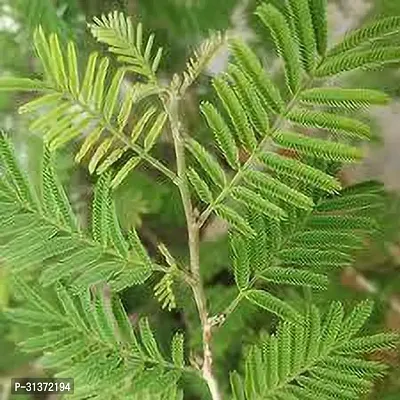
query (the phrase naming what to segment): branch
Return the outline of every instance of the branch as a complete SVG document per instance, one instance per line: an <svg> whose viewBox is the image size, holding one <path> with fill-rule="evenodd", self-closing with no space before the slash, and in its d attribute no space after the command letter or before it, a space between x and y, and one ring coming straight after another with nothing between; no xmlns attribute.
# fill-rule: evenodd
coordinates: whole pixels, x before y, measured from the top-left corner
<svg viewBox="0 0 400 400"><path fill-rule="evenodd" d="M174 144L177 166L178 181L177 185L181 195L182 200L187 223L190 260L190 270L193 280L191 285L201 324L203 335L203 358L202 375L208 386L213 400L223 400L216 380L212 370L213 357L211 347L213 325L208 317L208 313L204 289L200 274L199 237L200 227L198 221L198 211L193 207L186 175L186 166L184 140L181 133L181 123L179 119L179 98L175 93L171 93L169 100L163 100L164 107L168 115Z"/></svg>

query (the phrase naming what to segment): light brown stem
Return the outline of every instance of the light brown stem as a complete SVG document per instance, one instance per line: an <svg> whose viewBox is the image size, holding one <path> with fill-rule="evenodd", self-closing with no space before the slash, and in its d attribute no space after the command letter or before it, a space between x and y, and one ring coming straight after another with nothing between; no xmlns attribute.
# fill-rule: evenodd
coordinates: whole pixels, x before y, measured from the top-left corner
<svg viewBox="0 0 400 400"><path fill-rule="evenodd" d="M208 386L213 400L222 400L222 398L217 381L213 373L213 357L211 348L212 336L212 325L209 319L204 289L200 273L200 262L199 249L200 245L199 236L200 229L197 210L193 207L186 175L186 166L184 140L182 136L178 110L178 98L174 93L169 100L164 102L164 107L168 113L174 144L176 157L178 181L177 185L180 192L187 223L189 252L190 256L190 272L193 279L191 285L202 328L203 348L203 356L202 375Z"/></svg>

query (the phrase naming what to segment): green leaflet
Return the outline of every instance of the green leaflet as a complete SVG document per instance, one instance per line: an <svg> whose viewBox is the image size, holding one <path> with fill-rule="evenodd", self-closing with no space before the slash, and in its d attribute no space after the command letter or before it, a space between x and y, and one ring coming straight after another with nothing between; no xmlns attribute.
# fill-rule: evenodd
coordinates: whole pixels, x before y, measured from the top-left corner
<svg viewBox="0 0 400 400"><path fill-rule="evenodd" d="M266 200L258 194L246 188L242 187L237 187L231 190L232 196L239 202L252 208L272 218L277 219L282 219L286 217L286 212L274 204Z"/></svg>
<svg viewBox="0 0 400 400"><path fill-rule="evenodd" d="M326 269L340 268L348 265L352 262L354 255L354 249L362 249L365 245L365 237L373 232L375 223L372 219L367 218L370 212L369 207L364 207L365 203L360 204L358 198L365 198L377 205L384 199L378 193L373 185L365 185L361 188L348 188L342 191L341 196L335 196L321 201L313 209L297 210L294 215L294 209L289 207L291 219L282 223L276 220L263 218L261 211L249 213L248 218L251 228L257 233L252 240L241 239L237 241L238 250L232 254L232 261L235 269L236 256L241 262L237 264L245 266L250 265L252 270L258 278L277 284L308 286L318 289L323 289L327 287L328 283L327 277L324 273ZM244 279L246 270L234 270L236 283L245 287L248 281ZM262 174L256 170L250 173ZM296 220L296 214L300 216ZM354 215L356 209L358 214Z"/></svg>
<svg viewBox="0 0 400 400"><path fill-rule="evenodd" d="M226 185L226 179L225 174L223 170L218 163L214 158L206 149L193 139L190 139L187 144L187 148L192 154L203 169L205 171L215 184L222 188Z"/></svg>
<svg viewBox="0 0 400 400"><path fill-rule="evenodd" d="M257 141L248 121L246 113L241 104L234 91L223 78L214 78L213 82L213 86L217 94L229 116L236 133L236 135L245 148L252 152L257 147ZM212 117L213 123L217 122L218 125L221 126L221 121L216 121L215 114ZM237 160L236 163L236 169L237 167Z"/></svg>
<svg viewBox="0 0 400 400"><path fill-rule="evenodd" d="M74 329L80 330L87 331L88 327L84 318L78 308L77 303L74 297L62 286L58 284L57 289L57 295L60 302L63 308L65 314L68 315L71 319L72 325L76 328Z"/></svg>
<svg viewBox="0 0 400 400"><path fill-rule="evenodd" d="M89 305L84 300L88 293L88 288L108 280L113 288L118 287L115 283L119 280L128 285L134 284L133 280L144 282L152 272L146 265L146 270L128 255L128 248L110 204L107 175L101 176L98 188L99 212L106 234L106 247L103 248L61 219L68 216L63 209L69 212L70 205L56 179L53 165L54 161L45 148L43 164L43 189L39 201L44 204L37 211L23 201L3 181L0 208L6 217L0 231L4 245L1 252L2 256L9 262L21 264L16 267L17 273L30 266L41 267L40 283L44 286L53 286L59 281L65 281L74 291L58 285L59 308L55 304L50 305L23 282L18 281L16 286L27 300L28 307L9 311L9 320L39 331L27 336L24 345L26 351L46 351L43 363L55 368L62 374L72 370L82 378L79 369L97 374L87 360L95 360L95 364L100 366L113 346L112 354L116 354L117 344L120 339L107 299L98 293L94 298L88 300L94 303ZM115 369L118 363L108 359L108 365ZM96 359L103 350L103 361ZM136 257L141 250L136 242ZM107 348L101 348L107 342ZM147 264L152 261L147 257Z"/></svg>
<svg viewBox="0 0 400 400"><path fill-rule="evenodd" d="M370 316L372 312L374 303L370 300L366 300L359 303L355 306L350 314L345 318L343 322L341 331L339 334L339 339L346 341L351 337L358 333L358 332L365 323Z"/></svg>
<svg viewBox="0 0 400 400"><path fill-rule="evenodd" d="M271 388L275 388L279 381L279 363L278 358L279 356L278 341L276 337L271 335L268 341L263 342L263 356L268 359L269 373L266 380Z"/></svg>
<svg viewBox="0 0 400 400"><path fill-rule="evenodd" d="M68 84L64 62L57 34L52 33L49 37L49 41L51 56L51 62L53 66L53 70L58 82L61 87L67 88Z"/></svg>
<svg viewBox="0 0 400 400"><path fill-rule="evenodd" d="M248 285L250 280L251 270L250 259L247 252L246 245L244 238L238 235L231 235L231 240L230 240L234 273L235 281L239 289L242 290L246 289Z"/></svg>
<svg viewBox="0 0 400 400"><path fill-rule="evenodd" d="M21 344L25 351L45 350L45 354L40 361L47 367L56 369L58 377L72 375L82 385L75 394L90 393L106 393L112 381L120 384L135 375L135 393L139 385L150 381L172 389L167 392L172 393L181 375L179 370L183 368L182 335L178 333L170 346L176 350L172 358L177 362L175 370L171 371L166 368L166 361L162 357L146 319L139 323L141 343L137 340L128 317L119 299L114 296L109 300L104 286L95 288L90 295L84 293L73 297L65 287L57 285L57 297L60 303L60 312L53 310L42 297L44 293L38 293L29 289L23 293L30 301L29 308L12 309L7 313L9 319L19 324L23 323L31 328ZM93 383L93 377L99 377L106 380L105 386L98 387L99 382ZM20 282L22 290L27 284ZM143 368L145 362L147 367L144 373ZM42 331L44 326L46 330L45 335ZM124 385L124 391L129 389ZM141 377L142 372L147 376Z"/></svg>
<svg viewBox="0 0 400 400"><path fill-rule="evenodd" d="M279 252L279 257L282 262L289 264L301 265L306 266L315 266L313 267L322 266L345 266L351 264L351 257L347 254L334 250L320 250L316 249L298 248L294 247L292 248L286 249Z"/></svg>
<svg viewBox="0 0 400 400"><path fill-rule="evenodd" d="M300 208L309 209L313 207L313 203L312 199L280 182L279 180L272 178L260 172L250 170L245 172L244 179L255 186L259 192L261 192L266 198L271 197L275 198L280 199L290 204Z"/></svg>
<svg viewBox="0 0 400 400"><path fill-rule="evenodd" d="M371 136L370 127L364 123L353 118L345 117L326 112L318 111L314 111L303 109L295 109L288 114L288 119L296 124L307 127L325 129L342 134L350 138L363 139L370 139Z"/></svg>
<svg viewBox="0 0 400 400"><path fill-rule="evenodd" d="M154 287L154 294L156 298L161 305L162 309L168 308L168 312L176 308L176 300L173 288L174 278L173 269L171 269L169 273L168 271L163 277Z"/></svg>
<svg viewBox="0 0 400 400"><path fill-rule="evenodd" d="M136 337L134 333L132 325L124 308L121 299L117 296L112 296L112 302L113 312L116 323L117 323L121 341L130 343L129 344L138 350L139 346Z"/></svg>
<svg viewBox="0 0 400 400"><path fill-rule="evenodd" d="M84 294L88 287L92 287L97 284L104 282L111 281L112 277L122 271L124 267L120 262L116 261L111 261L107 262L99 262L95 264L90 265L87 270L86 270L74 280L72 281L70 285L76 294Z"/></svg>
<svg viewBox="0 0 400 400"><path fill-rule="evenodd" d="M49 315L44 316L42 312L34 310L15 309L8 311L7 316L8 319L18 324L22 324L26 326L33 327L47 328L50 329L50 327L61 327L64 322L60 320L58 314L51 317L47 316Z"/></svg>
<svg viewBox="0 0 400 400"><path fill-rule="evenodd" d="M271 152L265 152L258 156L259 160L268 168L281 174L290 176L294 176L298 179L310 185L331 193L334 193L340 190L341 186L339 181L333 177L313 167L312 167L293 159L287 158Z"/></svg>
<svg viewBox="0 0 400 400"><path fill-rule="evenodd" d="M230 129L220 114L212 104L206 102L201 105L201 111L205 116L208 124L213 131L217 142L224 156L229 164L233 169L237 169L239 167L239 163L238 152L234 138L230 131Z"/></svg>
<svg viewBox="0 0 400 400"><path fill-rule="evenodd" d="M350 375L336 370L322 367L318 367L312 372L312 376L318 379L326 381L330 380L337 384L340 384L346 388L352 388L357 387L360 393L366 393L370 391L373 384L367 380L358 377L354 375Z"/></svg>
<svg viewBox="0 0 400 400"><path fill-rule="evenodd" d="M16 258L17 262L14 268L15 272L22 272L30 267L40 265L43 261L53 257L61 256L69 252L75 252L77 249L77 242L69 237L52 237L47 240L40 240L41 244L40 246L34 247L23 253L22 255L20 252Z"/></svg>
<svg viewBox="0 0 400 400"><path fill-rule="evenodd" d="M48 314L57 318L61 319L62 317L56 309L45 300L27 283L23 280L18 277L19 276L14 275L13 278L14 287L22 297L26 300L34 303L36 309L44 314Z"/></svg>
<svg viewBox="0 0 400 400"><path fill-rule="evenodd" d="M104 174L100 176L95 188L94 197L92 208L92 231L93 239L99 243L104 247L107 246L108 220L109 206L110 202L109 187L109 181L110 177L109 174Z"/></svg>
<svg viewBox="0 0 400 400"><path fill-rule="evenodd" d="M109 60L106 58L102 58L98 66L98 70L95 78L92 98L97 108L101 110L105 108L105 97L104 99L105 91L105 80L109 71ZM114 84L118 84L118 80L113 80L112 84L114 85L113 90L114 94L117 89ZM121 126L121 122L119 118L119 122ZM119 77L122 77L120 72ZM125 109L122 106L121 110ZM125 111L129 113L129 110ZM128 107L125 105L126 109ZM111 86L110 91L111 93ZM118 78L118 74L117 77Z"/></svg>
<svg viewBox="0 0 400 400"><path fill-rule="evenodd" d="M80 85L79 80L79 75L77 57L75 44L73 42L69 42L67 46L67 55L68 71L69 89L76 99L79 95L79 89Z"/></svg>
<svg viewBox="0 0 400 400"><path fill-rule="evenodd" d="M329 54L330 56L346 52L371 42L382 37L399 32L400 26L400 17L396 16L383 18L373 22L356 30L352 31L346 35L342 41L329 50Z"/></svg>
<svg viewBox="0 0 400 400"><path fill-rule="evenodd" d="M235 65L231 64L228 67L229 74L227 78L235 83L234 89L237 96L248 114L248 118L254 130L263 138L269 131L269 120L267 111L264 108L261 100L262 96L253 81L243 73L241 69Z"/></svg>
<svg viewBox="0 0 400 400"><path fill-rule="evenodd" d="M340 356L332 356L330 357L326 357L322 365L334 368L338 371L349 372L351 371L359 377L363 377L380 376L386 369L385 365L377 362L362 360L355 358L350 358L347 356L342 357Z"/></svg>
<svg viewBox="0 0 400 400"><path fill-rule="evenodd" d="M30 352L36 352L45 350L55 345L60 346L64 345L70 338L70 337L74 332L72 328L68 328L57 331L52 331L46 332L38 336L32 337L21 343L21 345L25 351Z"/></svg>
<svg viewBox="0 0 400 400"><path fill-rule="evenodd" d="M264 270L260 276L264 280L275 283L282 284L305 286L311 287L315 289L326 289L328 285L328 278L324 275L318 274L304 270L300 270L292 268L271 267Z"/></svg>
<svg viewBox="0 0 400 400"><path fill-rule="evenodd" d="M252 347L248 350L247 355L245 361L245 369L246 373L245 377L244 384L245 393L247 398L254 398L261 386L265 385L267 379L266 374L262 374L261 366L262 362L262 357L260 349ZM275 368L273 366L268 370L272 370Z"/></svg>
<svg viewBox="0 0 400 400"><path fill-rule="evenodd" d="M163 361L164 359L160 352L152 331L150 327L149 322L147 318L139 320L140 335L142 343L147 352L148 356L159 361Z"/></svg>
<svg viewBox="0 0 400 400"><path fill-rule="evenodd" d="M41 97L35 99L19 107L18 111L20 115L21 114L26 113L33 112L37 111L41 107L52 104L57 103L61 100L63 96L59 93L54 93L56 94L48 94Z"/></svg>
<svg viewBox="0 0 400 400"><path fill-rule="evenodd" d="M154 145L156 141L162 132L168 117L166 113L162 111L157 117L154 123L150 129L144 141L144 147L145 151L149 151Z"/></svg>
<svg viewBox="0 0 400 400"><path fill-rule="evenodd" d="M277 367L279 379L286 379L289 375L291 371L291 341L292 341L289 322L284 322L279 325L278 329L277 340L277 346L274 346L275 353L277 353L279 359L279 363Z"/></svg>
<svg viewBox="0 0 400 400"><path fill-rule="evenodd" d="M294 371L299 371L304 362L306 355L306 347L303 345L307 342L306 333L306 324L298 324L294 325L290 332L293 349L291 356L292 367Z"/></svg>
<svg viewBox="0 0 400 400"><path fill-rule="evenodd" d="M213 207L216 214L230 223L232 227L245 236L248 237L254 236L255 234L254 230L249 226L245 219L242 218L236 211L229 207L222 204L219 204Z"/></svg>
<svg viewBox="0 0 400 400"><path fill-rule="evenodd" d="M38 227L38 222L34 215L30 213L22 214L12 215L5 219L2 225L0 233L0 237L10 236L13 235L17 235L22 232L26 232L27 229L31 229L33 227Z"/></svg>
<svg viewBox="0 0 400 400"><path fill-rule="evenodd" d="M48 79L56 83L57 76L54 74L53 65L51 65L51 54L50 48L43 31L42 27L39 24L39 26L34 33L33 37L36 54L39 58L43 64L44 69Z"/></svg>
<svg viewBox="0 0 400 400"><path fill-rule="evenodd" d="M184 335L181 333L177 332L173 337L171 344L171 351L172 359L174 363L177 367L182 368L184 365Z"/></svg>
<svg viewBox="0 0 400 400"><path fill-rule="evenodd" d="M212 203L213 199L213 196L211 191L207 184L198 174L193 168L189 168L187 172L188 178L196 193L200 199L201 200L206 203Z"/></svg>
<svg viewBox="0 0 400 400"><path fill-rule="evenodd" d="M111 182L111 187L113 190L117 188L125 178L131 171L138 166L141 161L141 157L133 157L120 169Z"/></svg>
<svg viewBox="0 0 400 400"><path fill-rule="evenodd" d="M379 350L388 349L392 349L396 348L397 344L399 343L400 337L398 334L392 333L380 333L372 336L356 338L349 341L342 345L337 348L338 351L343 354L362 353L362 354L369 353Z"/></svg>
<svg viewBox="0 0 400 400"><path fill-rule="evenodd" d="M314 30L309 3L308 0L288 0L288 5L291 11L291 17L293 18L296 32L293 32L299 43L301 58L305 70L309 73L313 72L316 60L316 40L314 34Z"/></svg>
<svg viewBox="0 0 400 400"><path fill-rule="evenodd" d="M84 77L80 91L80 96L84 101L88 102L92 95L92 91L95 86L93 82L94 81L96 65L98 58L98 52L94 52L90 54L85 72Z"/></svg>
<svg viewBox="0 0 400 400"><path fill-rule="evenodd" d="M376 225L375 221L369 218L363 217L356 217L345 215L314 215L309 219L307 223L306 228L311 229L340 229L344 231L348 230L352 230L368 232L372 232L376 229Z"/></svg>
<svg viewBox="0 0 400 400"><path fill-rule="evenodd" d="M6 173L10 178L13 186L21 200L27 203L31 208L37 209L38 205L35 192L26 176L19 167L12 147L9 141L5 136L4 132L0 131L0 158L3 164L6 169Z"/></svg>
<svg viewBox="0 0 400 400"><path fill-rule="evenodd" d="M362 159L362 152L357 148L341 143L332 142L320 139L308 137L303 135L291 132L275 132L274 137L274 142L284 148L292 149L304 154L311 155L315 157L330 161L353 162Z"/></svg>
<svg viewBox="0 0 400 400"><path fill-rule="evenodd" d="M58 206L55 194L52 189L52 180L54 176L50 163L50 154L44 146L43 148L42 175L42 188L41 186L44 209L48 214L57 215L58 210Z"/></svg>
<svg viewBox="0 0 400 400"><path fill-rule="evenodd" d="M230 382L234 398L234 400L246 400L242 381L239 374L235 371L230 373Z"/></svg>
<svg viewBox="0 0 400 400"><path fill-rule="evenodd" d="M136 141L142 133L145 127L151 118L157 111L156 107L151 106L146 110L138 121L134 126L131 132L131 139L132 143L135 143Z"/></svg>
<svg viewBox="0 0 400 400"><path fill-rule="evenodd" d="M93 129L91 133L87 135L78 153L76 154L75 161L79 163L88 153L100 138L101 135L105 127L99 126L94 129Z"/></svg>
<svg viewBox="0 0 400 400"><path fill-rule="evenodd" d="M96 173L99 175L103 174L106 171L124 155L128 149L128 147L123 147L125 148L118 148L112 151L96 169Z"/></svg>
<svg viewBox="0 0 400 400"><path fill-rule="evenodd" d="M116 331L116 326L114 316L111 311L111 304L110 300L105 292L106 288L100 285L95 292L93 302L93 308L92 313L98 333L102 340L110 345L118 344L119 340Z"/></svg>
<svg viewBox="0 0 400 400"><path fill-rule="evenodd" d="M348 195L369 194L380 195L384 195L384 187L382 183L375 180L366 180L368 181L361 182L347 187L342 190L342 194L347 196Z"/></svg>
<svg viewBox="0 0 400 400"><path fill-rule="evenodd" d="M316 77L327 77L354 70L361 68L365 69L370 68L378 64L383 65L387 63L395 62L400 60L400 49L395 47L387 47L383 48L378 48L370 50L357 50L347 53L340 54L329 57L319 66L315 72Z"/></svg>
<svg viewBox="0 0 400 400"><path fill-rule="evenodd" d="M390 99L389 96L382 92L376 90L366 89L353 89L322 87L318 88L314 88L303 91L300 95L300 101L306 104L310 104L335 107L343 107L351 110L366 107L373 105L387 105Z"/></svg>
<svg viewBox="0 0 400 400"><path fill-rule="evenodd" d="M253 80L258 87L262 96L263 105L272 110L276 113L282 113L284 108L284 104L278 89L264 71L258 58L250 48L242 41L238 39L233 39L229 42L230 47L235 59L235 61L240 68L249 78Z"/></svg>
<svg viewBox="0 0 400 400"><path fill-rule="evenodd" d="M327 0L309 0L310 11L312 19L318 54L322 57L325 55L327 48L328 33L327 30Z"/></svg>
<svg viewBox="0 0 400 400"><path fill-rule="evenodd" d="M384 202L382 197L378 195L374 194L361 194L338 196L324 201L319 204L317 208L320 211L324 212L328 212L334 210L340 210L348 212L350 211L355 212L365 212L372 214L378 210L382 210L384 206Z"/></svg>
<svg viewBox="0 0 400 400"><path fill-rule="evenodd" d="M285 71L287 84L293 94L296 93L300 86L301 70L301 65L299 57L299 49L296 41L293 39L290 27L285 19L284 15L271 4L263 4L258 7L256 13L262 21L269 29L273 37L275 46L278 53L281 56L285 63Z"/></svg>
<svg viewBox="0 0 400 400"><path fill-rule="evenodd" d="M271 254L280 239L279 221L266 218L263 214L249 208L246 215L250 228L254 231L254 236L248 237L241 236L234 231L230 231L231 258L233 266L235 280L239 288L243 289L248 286L252 273L256 274L268 267L271 258Z"/></svg>
<svg viewBox="0 0 400 400"><path fill-rule="evenodd" d="M0 91L40 91L46 89L46 85L40 81L36 80L32 80L27 78L7 77L2 77L0 80Z"/></svg>
<svg viewBox="0 0 400 400"><path fill-rule="evenodd" d="M43 286L49 286L60 280L73 274L82 272L92 264L96 262L101 255L98 248L87 248L74 253L68 257L64 258L59 262L52 265L43 271L40 277L40 281Z"/></svg>
<svg viewBox="0 0 400 400"><path fill-rule="evenodd" d="M15 238L8 242L6 246L2 246L2 257L10 263L15 265L19 260L29 256L29 253L35 251L41 247L43 243L50 239L57 233L57 229L52 226L40 226L30 230Z"/></svg>
<svg viewBox="0 0 400 400"><path fill-rule="evenodd" d="M123 81L125 73L125 69L118 69L114 75L112 79L111 83L104 100L104 105L103 109L104 115L107 121L111 121L111 118L113 114L114 108L116 107L119 90Z"/></svg>
<svg viewBox="0 0 400 400"><path fill-rule="evenodd" d="M151 276L153 271L146 266L139 264L131 263L125 266L124 267L123 271L110 281L110 285L113 291L119 292L129 287L142 284Z"/></svg>
<svg viewBox="0 0 400 400"><path fill-rule="evenodd" d="M286 303L270 294L267 292L260 290L250 290L245 292L245 296L248 300L262 308L267 310L286 320L294 322L298 321L300 317L296 310Z"/></svg>
<svg viewBox="0 0 400 400"><path fill-rule="evenodd" d="M54 133L53 129L49 130L45 137L45 143L48 144L50 150L54 151L64 146L64 145L80 136L80 133L87 128L90 123L90 117L86 116L80 120L78 119L78 115L74 115L73 122L76 123L69 127L66 127L62 129L59 127L56 131L56 136L54 139L50 136ZM64 131L64 135L59 135L63 129L67 129Z"/></svg>
<svg viewBox="0 0 400 400"><path fill-rule="evenodd" d="M129 248L128 244L123 235L119 222L116 210L115 202L112 200L108 210L108 237L110 242L117 251L122 257L128 257Z"/></svg>
<svg viewBox="0 0 400 400"><path fill-rule="evenodd" d="M333 345L334 345L339 334L344 315L343 307L340 302L333 302L330 307L326 314L324 322L325 325L321 332L321 336L320 347L319 352L325 353L332 349Z"/></svg>
<svg viewBox="0 0 400 400"><path fill-rule="evenodd" d="M73 352L78 356L82 356L83 353L85 353L85 349L80 341L76 340L71 343L61 347L55 352L47 352L41 359L41 363L47 368L64 368L71 363L71 352ZM81 347L77 346L81 345Z"/></svg>
<svg viewBox="0 0 400 400"><path fill-rule="evenodd" d="M147 253L146 249L145 248L141 242L139 237L135 229L131 229L128 234L128 239L132 249L134 253L134 255L147 269L152 270L152 265L153 267L152 261Z"/></svg>
<svg viewBox="0 0 400 400"><path fill-rule="evenodd" d="M299 378L299 383L303 386L306 393L318 392L322 393L326 396L341 396L341 398L348 398L346 399L353 398L357 395L357 391L355 390L340 387L334 383L326 384L317 381L307 377L303 377Z"/></svg>
<svg viewBox="0 0 400 400"><path fill-rule="evenodd" d="M64 188L62 187L54 170L52 159L48 149L44 148L43 153L43 166L42 175L43 195L44 203L46 204L45 198L46 194L49 196L47 204L47 211L52 210L58 215L65 227L74 231L78 229L78 224L75 216Z"/></svg>
<svg viewBox="0 0 400 400"><path fill-rule="evenodd" d="M127 92L127 93L123 100L120 111L117 118L118 123L120 132L121 131L123 131L129 120L129 117L131 113L134 101L134 96L136 92L136 88L134 84Z"/></svg>

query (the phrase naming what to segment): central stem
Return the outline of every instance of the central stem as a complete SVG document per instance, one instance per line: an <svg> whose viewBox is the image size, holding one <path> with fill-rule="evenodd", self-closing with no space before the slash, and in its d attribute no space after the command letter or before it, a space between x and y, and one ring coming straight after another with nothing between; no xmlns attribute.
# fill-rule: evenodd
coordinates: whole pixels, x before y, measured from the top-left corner
<svg viewBox="0 0 400 400"><path fill-rule="evenodd" d="M204 289L200 273L200 258L199 254L200 242L199 238L200 226L198 220L198 215L192 204L186 173L186 166L184 140L181 134L181 125L179 117L178 103L178 99L174 94L168 103L164 101L164 106L168 114L172 133L176 157L178 181L178 186L182 200L187 223L190 261L190 270L193 280L191 285L201 324L202 329L203 347L203 358L202 375L208 386L213 400L222 400L219 388L212 369L213 359L211 347L212 335L212 325L209 319Z"/></svg>

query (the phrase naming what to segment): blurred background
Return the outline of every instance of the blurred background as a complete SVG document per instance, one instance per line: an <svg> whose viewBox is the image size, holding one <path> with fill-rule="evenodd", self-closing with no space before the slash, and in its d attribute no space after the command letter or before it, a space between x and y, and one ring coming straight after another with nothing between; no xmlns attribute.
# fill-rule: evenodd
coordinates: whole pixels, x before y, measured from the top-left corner
<svg viewBox="0 0 400 400"><path fill-rule="evenodd" d="M94 16L118 9L143 22L146 31L156 33L156 43L165 49L160 71L167 81L174 73L182 70L191 51L205 39L211 31L227 29L246 38L255 48L269 70L274 74L277 69L276 58L267 33L261 29L253 15L258 0L0 0L0 76L11 75L38 77L41 71L32 49L32 32L39 23L46 32L57 32L64 43L71 39L76 42L83 57L93 49L104 50L93 41L86 28L86 23ZM334 280L329 291L321 295L321 303L337 298L350 303L366 296L376 298L378 305L369 329L383 328L400 331L400 202L397 193L400 189L400 65L394 65L388 69L345 76L343 84L353 87L363 86L382 90L394 97L393 103L384 109L379 108L362 117L371 121L374 128L374 140L366 149L367 157L364 163L354 168L345 168L340 176L345 184L366 179L376 179L383 182L388 190L386 212L380 217L382 225L381 233L358 258L357 262ZM151 255L155 253L157 241L166 242L175 254L184 259L186 255L186 227L179 196L173 187L149 170L141 169L132 173L116 193L119 216L125 228L136 226ZM183 327L188 333L189 346L199 349L198 322L194 305L184 299L189 295L184 289L178 288L178 304L185 304L184 312L179 308L172 312L162 311L156 300L150 300L157 276L142 287L130 289L123 293L123 299L134 324L140 314L147 314L157 329L160 343L168 343L174 329ZM202 271L212 311L221 311L235 294L230 273L226 229L217 221L212 221L203 232L202 255ZM14 296L7 277L7 269L0 265L0 400L11 399L8 388L9 377L34 376L43 374L35 356L21 353L13 344L16 339L23 338L23 333L8 325L2 313ZM252 341L269 323L268 316L254 318L251 307L242 306L215 336L217 375L226 378L227 371L236 367L241 353L241 346ZM17 113L18 106L26 102L31 94L0 92L0 127L11 134L21 161L34 180L42 145L41 139L29 133L29 122ZM330 40L333 44L348 30L378 16L400 15L400 0L330 0L329 7ZM66 148L58 156L58 171L75 211L86 222L95 178L89 175L86 168L75 165L70 149ZM198 84L189 92L185 107L188 131L202 141L207 142L209 134L198 114L198 101L212 97L209 82L212 75L224 69L229 55L224 49L212 62ZM368 399L400 400L400 353L394 351L373 355L391 364L390 374L380 382ZM207 391L200 382L186 381L188 399L207 399ZM174 151L167 138L157 149L159 158L172 159ZM270 0L278 6L282 6L282 0ZM400 34L393 39L400 42Z"/></svg>

